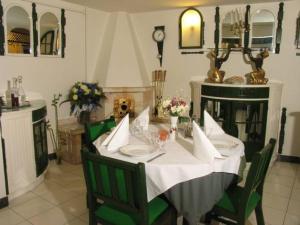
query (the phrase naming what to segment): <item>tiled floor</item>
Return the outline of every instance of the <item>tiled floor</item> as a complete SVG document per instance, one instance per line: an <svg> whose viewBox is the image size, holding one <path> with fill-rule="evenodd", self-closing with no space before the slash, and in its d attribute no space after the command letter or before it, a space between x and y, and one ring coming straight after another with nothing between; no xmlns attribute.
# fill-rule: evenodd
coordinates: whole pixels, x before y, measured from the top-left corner
<svg viewBox="0 0 300 225"><path fill-rule="evenodd" d="M45 181L32 191L10 202L10 206L0 210L0 225L88 225L88 216L86 207L85 192L85 188L83 174L81 166L76 166L64 163L58 167L53 160L48 170ZM276 162L266 179L263 205L266 224L271 225L300 225L300 165L292 164L288 163ZM255 220L255 216L251 215L247 225L256 225Z"/></svg>

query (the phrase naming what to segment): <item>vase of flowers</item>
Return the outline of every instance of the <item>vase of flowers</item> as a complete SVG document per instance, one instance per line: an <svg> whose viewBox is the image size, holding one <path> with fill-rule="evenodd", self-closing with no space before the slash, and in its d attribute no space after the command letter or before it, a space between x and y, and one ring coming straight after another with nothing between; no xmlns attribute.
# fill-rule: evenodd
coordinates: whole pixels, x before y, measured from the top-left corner
<svg viewBox="0 0 300 225"><path fill-rule="evenodd" d="M170 140L172 140L174 141L176 137L177 127L178 116L182 116L187 112L189 108L185 100L179 97L173 97L172 99L168 99L164 100L162 105L163 107L164 112L169 114L170 116L170 124L171 122L170 129Z"/></svg>
<svg viewBox="0 0 300 225"><path fill-rule="evenodd" d="M70 113L73 114L78 117L78 121L83 124L89 122L90 120L90 113L98 107L101 107L100 101L105 98L105 96L102 90L98 85L97 83L77 82L72 86L72 87L69 93L68 99L65 101L69 101L71 105L71 108Z"/></svg>

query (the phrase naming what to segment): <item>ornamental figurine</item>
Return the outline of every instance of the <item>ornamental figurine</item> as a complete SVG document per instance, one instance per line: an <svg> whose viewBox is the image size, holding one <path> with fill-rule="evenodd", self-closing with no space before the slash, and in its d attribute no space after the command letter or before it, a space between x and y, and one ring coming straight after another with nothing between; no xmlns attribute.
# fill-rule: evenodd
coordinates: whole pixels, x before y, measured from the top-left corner
<svg viewBox="0 0 300 225"><path fill-rule="evenodd" d="M215 83L223 83L223 79L225 75L225 71L220 70L221 67L223 63L227 61L229 57L231 50L231 49L232 48L228 47L226 52L223 52L222 56L220 57L218 57L216 52L213 49L210 54L214 59L214 64L215 66L212 72L209 76L207 80L208 82Z"/></svg>
<svg viewBox="0 0 300 225"><path fill-rule="evenodd" d="M265 72L262 68L264 59L268 57L269 55L269 53L267 49L261 50L259 54L257 54L257 57L253 57L250 49L249 49L245 52L247 56L248 54L249 60L246 60L247 62L252 64L253 68L253 71L250 73L246 74L247 82L249 84L267 84L268 80L269 79L265 78Z"/></svg>

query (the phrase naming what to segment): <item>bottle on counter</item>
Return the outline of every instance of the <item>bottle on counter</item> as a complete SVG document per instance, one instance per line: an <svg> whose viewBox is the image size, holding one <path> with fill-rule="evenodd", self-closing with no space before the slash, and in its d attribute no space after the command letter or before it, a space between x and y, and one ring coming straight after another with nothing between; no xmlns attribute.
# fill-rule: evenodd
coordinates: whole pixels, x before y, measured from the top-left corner
<svg viewBox="0 0 300 225"><path fill-rule="evenodd" d="M22 80L23 80L22 76L18 76L18 82L19 86L18 87L19 103L20 105L24 105L26 100L26 95L22 85Z"/></svg>
<svg viewBox="0 0 300 225"><path fill-rule="evenodd" d="M12 106L12 95L11 82L9 79L7 82L7 89L5 93L6 99L6 104L8 108L11 108Z"/></svg>
<svg viewBox="0 0 300 225"><path fill-rule="evenodd" d="M18 82L17 78L14 77L13 80L12 95L11 93L12 103L12 107L19 107L19 94L17 84L17 80Z"/></svg>

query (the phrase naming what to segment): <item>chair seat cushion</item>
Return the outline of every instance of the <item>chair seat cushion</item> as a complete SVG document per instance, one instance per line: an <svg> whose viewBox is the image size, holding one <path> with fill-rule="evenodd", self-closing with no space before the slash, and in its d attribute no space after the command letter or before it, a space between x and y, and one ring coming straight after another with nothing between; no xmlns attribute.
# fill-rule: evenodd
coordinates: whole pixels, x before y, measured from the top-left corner
<svg viewBox="0 0 300 225"><path fill-rule="evenodd" d="M113 208L107 205L103 204L95 212L96 216L114 225L138 225L134 214L128 214ZM148 213L149 219L148 224L151 225L168 207L169 206L167 202L162 199L158 197L154 199L148 204Z"/></svg>
<svg viewBox="0 0 300 225"><path fill-rule="evenodd" d="M224 194L222 198L216 205L216 207L218 207L224 210L226 210L232 213L237 213L239 205L240 200L241 202L243 188L239 186L235 186L233 187L228 189ZM257 204L261 199L261 197L257 192L253 192L250 196L246 210L246 217L248 218L253 210L254 210Z"/></svg>

